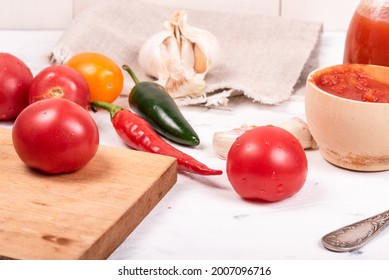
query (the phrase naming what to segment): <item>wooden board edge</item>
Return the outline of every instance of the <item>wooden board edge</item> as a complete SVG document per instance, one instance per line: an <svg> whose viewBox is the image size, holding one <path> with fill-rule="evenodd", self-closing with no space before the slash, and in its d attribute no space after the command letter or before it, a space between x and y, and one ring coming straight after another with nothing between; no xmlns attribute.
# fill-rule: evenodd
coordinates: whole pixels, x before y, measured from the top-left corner
<svg viewBox="0 0 389 280"><path fill-rule="evenodd" d="M143 194L136 203L123 214L116 223L115 223L80 257L80 259L87 260L103 260L108 258L113 252L131 233L142 221L177 182L177 161L172 158L172 163L158 180L155 181L153 187L149 188L148 191ZM145 212L142 214L137 213L134 209L141 209ZM145 205L148 207L139 207L139 205Z"/></svg>

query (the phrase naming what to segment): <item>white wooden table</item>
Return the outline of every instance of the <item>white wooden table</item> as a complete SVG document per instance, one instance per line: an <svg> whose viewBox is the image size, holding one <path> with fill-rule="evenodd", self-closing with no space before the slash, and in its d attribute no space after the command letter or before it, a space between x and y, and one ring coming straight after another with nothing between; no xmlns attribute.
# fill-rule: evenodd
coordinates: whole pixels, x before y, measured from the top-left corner
<svg viewBox="0 0 389 280"><path fill-rule="evenodd" d="M267 106L254 103L246 99L238 99L230 102L230 110L224 110L200 108L182 108L183 112L200 136L202 144L194 149L180 148L211 167L222 169L224 174L220 176L208 177L179 175L178 181L172 189L143 221L139 226L110 257L110 259L164 259L168 260L191 259L328 259L389 259L389 234L384 232L365 247L352 253L334 253L323 248L320 242L322 236L332 230L389 209L389 172L362 173L349 171L335 167L324 160L317 151L307 151L308 165L308 178L302 190L294 196L281 202L268 204L252 203L241 200L232 189L225 172L225 161L218 158L212 148L213 132L232 129L243 124L263 125L268 124L276 124L295 116L304 117L304 79L297 88L295 93L289 101L277 106ZM0 31L0 51L12 53L23 60L35 74L49 64L48 55L51 48L61 35L62 31ZM342 63L344 33L328 33L323 34L319 50L315 56L317 63L311 67ZM101 135L101 144L116 146L124 146L113 130L108 115L101 111L93 115L99 127ZM13 122L1 122L1 126L11 127ZM117 103L126 105L126 99L122 98Z"/></svg>

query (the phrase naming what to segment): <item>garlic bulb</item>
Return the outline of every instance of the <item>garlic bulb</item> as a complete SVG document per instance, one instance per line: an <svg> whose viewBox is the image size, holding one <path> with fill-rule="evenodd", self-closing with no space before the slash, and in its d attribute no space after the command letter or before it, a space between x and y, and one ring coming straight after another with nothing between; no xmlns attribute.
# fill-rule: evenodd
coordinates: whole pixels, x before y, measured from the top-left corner
<svg viewBox="0 0 389 280"><path fill-rule="evenodd" d="M164 29L149 38L143 45L140 50L138 60L140 65L145 73L157 79L157 83L161 84L173 98L177 98L189 96L194 97L200 96L203 92L206 84L204 78L217 59L220 49L219 44L215 36L205 30L190 26L187 22L187 12L182 10L174 13L170 21L164 23Z"/></svg>
<svg viewBox="0 0 389 280"><path fill-rule="evenodd" d="M228 152L232 145L238 137L248 130L257 127L255 126L242 125L241 127L233 129L229 131L223 131L215 132L213 136L213 148L218 157L222 159L227 159ZM305 121L299 118L290 118L277 126L280 127L288 131L296 137L299 141L302 146L305 150L312 149L317 149L318 145L312 136Z"/></svg>

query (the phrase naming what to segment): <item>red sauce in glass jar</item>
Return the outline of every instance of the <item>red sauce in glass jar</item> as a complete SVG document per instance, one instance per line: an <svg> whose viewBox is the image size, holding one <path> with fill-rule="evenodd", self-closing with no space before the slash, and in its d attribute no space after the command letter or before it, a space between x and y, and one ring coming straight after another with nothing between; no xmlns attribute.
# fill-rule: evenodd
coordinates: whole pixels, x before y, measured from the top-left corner
<svg viewBox="0 0 389 280"><path fill-rule="evenodd" d="M314 81L317 86L323 90L334 95L345 98L359 101L381 103L389 103L389 84L381 82L370 77L367 73L360 69L353 68L348 65L343 65L343 66L335 68L331 71L319 75L314 77Z"/></svg>
<svg viewBox="0 0 389 280"><path fill-rule="evenodd" d="M361 3L354 14L349 27L346 39L344 54L344 63L374 64L376 65L389 66L389 7L385 6L371 6Z"/></svg>

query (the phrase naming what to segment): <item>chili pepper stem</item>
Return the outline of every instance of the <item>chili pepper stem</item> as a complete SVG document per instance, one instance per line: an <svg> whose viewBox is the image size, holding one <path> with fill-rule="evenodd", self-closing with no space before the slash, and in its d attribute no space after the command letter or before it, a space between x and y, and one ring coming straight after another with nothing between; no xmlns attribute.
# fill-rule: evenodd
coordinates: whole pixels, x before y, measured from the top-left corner
<svg viewBox="0 0 389 280"><path fill-rule="evenodd" d="M123 65L122 67L125 71L129 73L135 84L141 83L140 82L139 80L131 68L127 65Z"/></svg>
<svg viewBox="0 0 389 280"><path fill-rule="evenodd" d="M100 108L105 110L109 112L110 114L111 119L114 117L117 112L123 109L122 107L105 102L101 101L94 101L90 103L90 104L93 111L97 111L96 107L97 108Z"/></svg>

